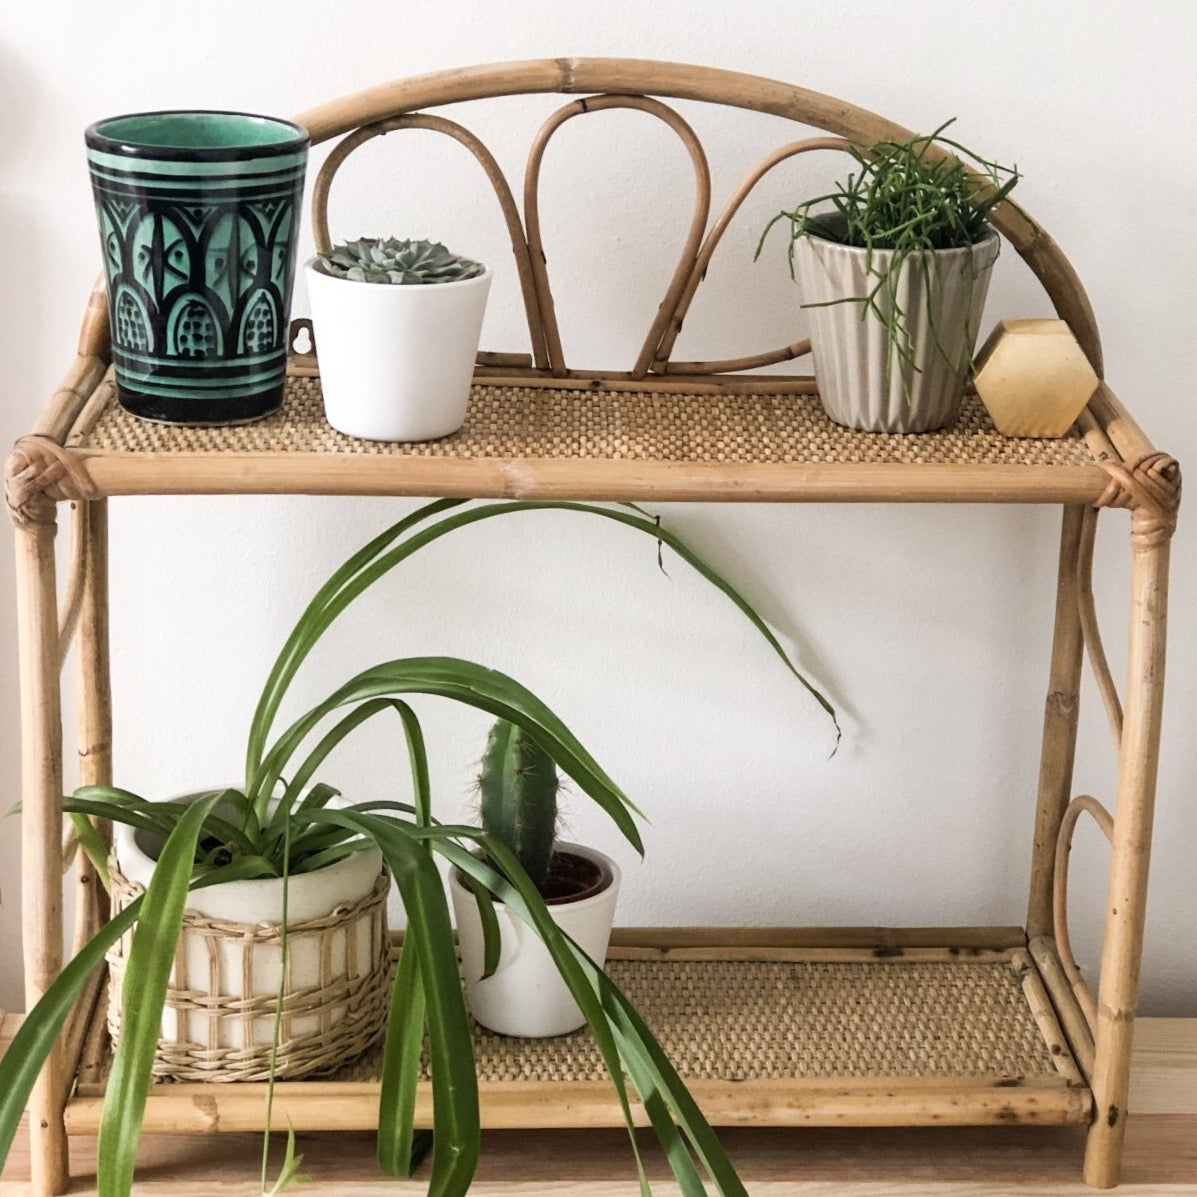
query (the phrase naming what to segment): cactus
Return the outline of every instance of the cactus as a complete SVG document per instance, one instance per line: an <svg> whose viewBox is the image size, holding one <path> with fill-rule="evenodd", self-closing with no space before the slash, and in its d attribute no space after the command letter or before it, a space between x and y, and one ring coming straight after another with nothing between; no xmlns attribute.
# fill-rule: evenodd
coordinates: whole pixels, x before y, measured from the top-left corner
<svg viewBox="0 0 1197 1197"><path fill-rule="evenodd" d="M355 281L386 284L429 284L455 282L478 276L486 268L480 263L454 254L442 244L427 241L369 238L360 238L334 247L318 257L328 275Z"/></svg>
<svg viewBox="0 0 1197 1197"><path fill-rule="evenodd" d="M507 721L499 720L491 730L483 758L479 782L482 828L512 849L535 885L542 890L547 882L557 823L557 794L560 785L555 762L524 730Z"/></svg>

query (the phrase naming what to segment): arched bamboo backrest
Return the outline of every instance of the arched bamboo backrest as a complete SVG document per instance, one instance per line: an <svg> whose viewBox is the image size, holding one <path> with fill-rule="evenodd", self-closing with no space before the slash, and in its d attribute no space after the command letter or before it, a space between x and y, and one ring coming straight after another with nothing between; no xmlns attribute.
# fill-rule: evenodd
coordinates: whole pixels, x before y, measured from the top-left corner
<svg viewBox="0 0 1197 1197"><path fill-rule="evenodd" d="M790 84L726 70L648 60L583 58L536 60L461 68L389 83L321 106L298 117L316 144L345 133L351 134L330 154L313 192L313 225L318 249L328 248L327 199L334 172L353 149L373 137L401 128L424 128L450 135L474 154L494 187L512 240L537 367L561 376L566 372L540 236L538 198L539 168L547 141L565 121L588 112L615 107L638 109L665 122L680 137L694 165L696 201L682 255L631 373L637 379L652 373L712 373L746 369L799 356L810 348L806 341L734 361L673 363L668 359L683 319L718 241L746 195L765 173L786 158L815 149L840 149L908 139L912 132L866 110ZM774 152L751 172L724 211L708 229L710 186L706 155L689 125L656 97L710 102L785 117L832 135L791 143ZM533 143L525 175L523 222L511 190L493 157L472 133L455 123L422 110L456 102L535 93L583 94L550 117ZM1102 351L1093 312L1075 271L1048 234L1021 209L1003 202L992 212L992 222L1027 263L1100 374Z"/></svg>

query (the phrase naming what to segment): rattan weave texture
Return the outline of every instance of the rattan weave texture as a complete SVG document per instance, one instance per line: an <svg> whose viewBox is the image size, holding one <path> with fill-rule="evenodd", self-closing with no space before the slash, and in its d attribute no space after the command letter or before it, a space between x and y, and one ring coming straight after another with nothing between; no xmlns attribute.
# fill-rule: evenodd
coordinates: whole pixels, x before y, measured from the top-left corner
<svg viewBox="0 0 1197 1197"><path fill-rule="evenodd" d="M71 441L72 447L116 453L195 454L220 453L326 453L428 458L571 459L650 460L684 463L809 463L1091 466L1094 458L1077 434L1058 440L1012 439L997 432L979 400L968 395L956 426L941 433L902 436L855 432L829 422L815 396L799 394L686 393L645 390L584 390L543 386L475 385L466 424L459 432L438 442L393 444L357 440L334 432L324 419L318 377L290 377L283 410L263 421L238 427L200 428L159 425L135 419L110 399L92 428Z"/></svg>
<svg viewBox="0 0 1197 1197"><path fill-rule="evenodd" d="M862 1077L1054 1077L1058 1072L1023 995L1018 974L1009 961L902 962L892 960L860 963L728 961L676 962L609 960L607 970L649 1024L683 1079L745 1080ZM588 1031L546 1040L520 1040L476 1029L476 1062L481 1081L604 1081L608 1076ZM368 1055L335 1075L339 1079L364 1081L377 1078L377 1062Z"/></svg>
<svg viewBox="0 0 1197 1197"><path fill-rule="evenodd" d="M277 979L283 944L277 923L231 923L202 916L190 910L185 913L164 1008L164 1037L160 1039L152 1071L156 1079L227 1082L267 1080L273 1071L280 1080L323 1074L373 1047L383 1034L393 972L386 916L389 878L382 874L367 897L338 908L324 918L292 924L289 928L287 982L281 1001L280 1035L276 1052L273 1045L279 1000ZM108 1029L113 1040L119 1039L123 1015L122 991L133 932L128 932L109 950ZM125 879L114 857L110 863L113 898L119 910L145 891L142 886ZM295 960L314 962L313 983L303 986L293 982ZM196 958L207 962L207 968L188 968Z"/></svg>

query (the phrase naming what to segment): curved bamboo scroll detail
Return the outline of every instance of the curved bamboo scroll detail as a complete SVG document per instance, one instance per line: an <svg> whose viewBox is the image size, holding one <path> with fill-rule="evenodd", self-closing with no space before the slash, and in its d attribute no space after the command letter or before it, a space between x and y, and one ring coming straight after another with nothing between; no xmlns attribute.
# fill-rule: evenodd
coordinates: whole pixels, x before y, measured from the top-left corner
<svg viewBox="0 0 1197 1197"><path fill-rule="evenodd" d="M1098 511L1090 507L1083 513L1077 567L1077 604L1083 642L1106 712L1116 747L1121 743L1123 715L1121 700L1108 663L1098 621L1093 586L1093 564Z"/></svg>
<svg viewBox="0 0 1197 1197"><path fill-rule="evenodd" d="M1179 464L1166 453L1152 451L1128 461L1104 460L1098 463L1110 474L1110 481L1095 506L1132 509L1132 542L1143 548L1155 547L1167 541L1173 534L1177 521L1181 487Z"/></svg>
<svg viewBox="0 0 1197 1197"><path fill-rule="evenodd" d="M804 339L779 349L738 359L700 362L670 363L669 358L697 289L707 272L711 259L727 228L747 197L764 176L782 162L804 153L819 150L851 151L853 144L843 138L821 137L787 144L772 152L749 173L725 208L705 239L655 355L652 368L663 373L717 373L749 369L794 359L810 353L810 340Z"/></svg>
<svg viewBox="0 0 1197 1197"><path fill-rule="evenodd" d="M402 129L422 129L447 135L464 146L480 164L495 192L505 221L515 258L535 362L540 369L547 365L544 340L544 327L539 308L528 241L511 188L496 160L482 141L466 128L446 118L423 113L411 113L368 125L346 136L332 151L323 164L315 182L312 199L312 227L317 252L326 253L331 247L328 225L327 204L333 177L348 155L371 139Z"/></svg>
<svg viewBox="0 0 1197 1197"><path fill-rule="evenodd" d="M5 498L13 523L18 526L37 524L52 525L56 523L56 503L67 500L90 500L100 497L80 459L49 437L33 434L21 438L15 443L6 464L5 479Z"/></svg>
<svg viewBox="0 0 1197 1197"><path fill-rule="evenodd" d="M547 143L560 126L574 117L590 112L613 109L628 109L642 111L658 118L677 134L689 154L694 169L696 190L694 212L678 264L630 374L632 379L642 379L647 375L656 350L690 274L709 215L711 194L709 166L701 144L691 128L676 112L654 99L637 95L599 95L581 99L559 109L542 125L530 151L525 174L524 208L526 225L540 310L544 326L550 371L555 377L564 377L567 372L547 271L540 225L538 196L540 171Z"/></svg>
<svg viewBox="0 0 1197 1197"><path fill-rule="evenodd" d="M863 148L884 141L904 141L914 135L911 130L856 105L785 82L739 72L682 63L620 58L563 57L461 67L384 84L312 109L296 119L309 130L313 145L360 126L401 113L450 103L504 96L553 93L648 95L725 105L774 115L846 138ZM1009 241L1042 284L1059 316L1068 324L1100 377L1102 370L1101 344L1094 313L1075 269L1049 234L1018 205L1003 201L991 213L991 222Z"/></svg>
<svg viewBox="0 0 1197 1197"><path fill-rule="evenodd" d="M1071 948L1067 915L1067 890L1069 861L1075 827L1082 814L1089 814L1095 821L1109 843L1113 840L1113 817L1106 807L1091 795L1082 795L1073 799L1065 811L1057 837L1053 883L1053 921L1058 958L1091 1032L1095 1032L1097 1021L1096 1001L1092 989L1084 979Z"/></svg>

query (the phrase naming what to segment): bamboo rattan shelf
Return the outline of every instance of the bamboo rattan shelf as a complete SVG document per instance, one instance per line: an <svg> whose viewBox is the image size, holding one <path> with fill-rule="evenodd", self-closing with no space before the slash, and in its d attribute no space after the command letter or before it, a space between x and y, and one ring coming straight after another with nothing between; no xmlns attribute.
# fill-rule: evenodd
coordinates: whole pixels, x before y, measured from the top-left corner
<svg viewBox="0 0 1197 1197"><path fill-rule="evenodd" d="M671 930L617 932L608 970L645 1019L714 1124L797 1125L1075 1124L1089 1119L1093 1102L1040 974L1017 928L973 930L971 938L956 932L957 945L943 946L947 932L856 933L844 928L823 933ZM484 1121L490 1128L621 1126L623 1115L588 1031L546 1040L513 1039L477 1029L475 1047ZM329 1098L336 1096L336 1125L342 1129L373 1129L379 1094L376 1052L321 1078L281 1084L275 1091L275 1125L314 1130L329 1124ZM261 1130L265 1115L265 1085L158 1083L148 1101L146 1130ZM77 1086L65 1113L69 1131L96 1132L110 1057L101 998L83 1048ZM419 1098L425 1120L431 1107L427 1091Z"/></svg>
<svg viewBox="0 0 1197 1197"><path fill-rule="evenodd" d="M828 421L809 380L726 375L718 379L551 378L533 370L496 377L479 371L463 430L441 441L402 445L357 440L333 431L323 418L318 373L310 359L293 360L283 409L263 421L238 427L197 428L153 424L137 419L118 405L111 377L101 380L65 433L78 483L95 496L154 493L371 493L487 497L757 501L767 500L882 501L1099 502L1112 481L1104 462L1122 462L1096 418L1086 412L1089 431L1054 440L1008 438L997 432L976 396L968 396L959 422L941 433L901 436L855 432ZM33 456L46 447L28 437L21 444Z"/></svg>
<svg viewBox="0 0 1197 1197"><path fill-rule="evenodd" d="M734 360L678 362L671 355L688 308L739 205L771 168L810 150L841 150L909 138L908 130L853 106L785 83L699 67L634 60L559 59L462 69L385 85L304 113L313 144L343 135L314 180L312 229L318 245L328 243L327 199L334 172L350 151L381 134L414 128L449 136L473 155L493 188L510 235L532 353L482 355L464 429L433 445L381 446L336 435L322 419L317 358L293 352L283 410L253 426L202 430L141 424L119 409L108 373L112 344L104 293L93 295L74 362L41 418L8 458L5 492L15 529L21 654L23 927L27 993L42 995L63 968L63 746L61 665L76 642L80 783L112 784L112 735L107 593L108 498L129 495L289 494L605 500L1059 504L1063 514L1025 926L944 931L638 932L623 936L612 969L656 1028L713 1122L878 1124L1088 1122L1084 1177L1106 1188L1118 1182L1144 925L1162 711L1170 543L1181 497L1178 464L1155 446L1103 382L1067 438L1045 441L999 437L974 398L951 430L908 437L845 432L822 415L813 377L757 374L808 355L806 340ZM681 139L695 171L694 209L681 255L631 369L596 374L567 368L539 226L537 187L546 143L566 120L614 108L662 121ZM520 1048L481 1037L484 1116L491 1127L618 1124L620 1112L584 1038ZM97 977L51 1057L30 1102L32 1185L38 1197L67 1191L67 1132L95 1129L108 1054ZM749 110L827 133L781 145L753 169L713 221L709 161L689 122L654 96ZM522 214L496 160L466 127L422 108L534 93L578 94L545 121L529 153ZM1001 202L990 221L1038 280L1100 377L1103 357L1094 314L1075 272L1051 237L1020 208ZM1073 829L1090 815L1110 841L1109 891L1097 992L1078 968L1068 940L1067 873ZM1099 513L1128 509L1131 568L1126 687L1119 694L1103 651L1093 596L1092 559ZM196 1133L261 1126L264 1105L257 1084L159 1084L148 1101L146 1128ZM275 1108L281 1125L330 1130L373 1126L378 1087L366 1060L341 1077L282 1084ZM1119 759L1113 807L1072 791L1082 667L1089 658ZM76 861L76 948L107 915L94 870ZM75 505L73 569L60 606L55 541L60 503Z"/></svg>

